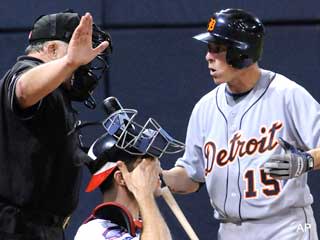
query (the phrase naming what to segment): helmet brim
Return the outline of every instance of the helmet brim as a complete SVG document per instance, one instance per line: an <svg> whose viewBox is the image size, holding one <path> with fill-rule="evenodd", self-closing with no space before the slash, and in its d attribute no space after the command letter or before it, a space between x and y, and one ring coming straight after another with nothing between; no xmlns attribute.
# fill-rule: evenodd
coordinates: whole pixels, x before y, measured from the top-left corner
<svg viewBox="0 0 320 240"><path fill-rule="evenodd" d="M117 164L114 162L107 162L100 170L93 174L87 186L85 191L88 192L90 192L94 190L102 184L110 175L117 167Z"/></svg>
<svg viewBox="0 0 320 240"><path fill-rule="evenodd" d="M192 37L195 39L202 42L207 43L223 44L222 45L237 47L236 48L244 50L248 48L248 46L246 43L238 41L232 40L226 37L224 37L218 34L213 34L209 32L204 32L206 33L201 33L194 36Z"/></svg>

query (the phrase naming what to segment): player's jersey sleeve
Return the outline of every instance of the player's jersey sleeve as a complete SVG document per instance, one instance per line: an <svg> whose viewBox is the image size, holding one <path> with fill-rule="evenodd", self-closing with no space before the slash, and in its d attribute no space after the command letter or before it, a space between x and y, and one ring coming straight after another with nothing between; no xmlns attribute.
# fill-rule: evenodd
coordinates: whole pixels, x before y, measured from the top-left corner
<svg viewBox="0 0 320 240"><path fill-rule="evenodd" d="M290 117L289 124L291 125L291 129L295 129L298 130L293 132L298 135L292 137L298 141L296 145L304 150L307 150L318 147L320 146L320 104L302 87L297 84L290 93L288 101L289 101L287 108L288 114Z"/></svg>
<svg viewBox="0 0 320 240"><path fill-rule="evenodd" d="M175 166L179 166L184 167L188 175L192 179L197 182L205 182L204 173L204 164L202 152L203 141L202 134L201 124L199 115L200 107L199 109L199 103L195 105L190 118L187 130L186 141L186 148L183 156L176 161Z"/></svg>
<svg viewBox="0 0 320 240"><path fill-rule="evenodd" d="M94 220L88 222L88 223L81 225L76 234L74 240L129 240L139 240L140 238L140 233L137 233L135 237L131 236L126 230L126 229L122 227L112 223L109 221L100 219L96 219Z"/></svg>

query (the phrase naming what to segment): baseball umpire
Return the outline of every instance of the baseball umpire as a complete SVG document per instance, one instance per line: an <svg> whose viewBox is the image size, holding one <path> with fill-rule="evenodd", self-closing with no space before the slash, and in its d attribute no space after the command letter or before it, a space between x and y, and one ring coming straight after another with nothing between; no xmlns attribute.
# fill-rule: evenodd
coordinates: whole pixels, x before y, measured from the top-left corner
<svg viewBox="0 0 320 240"><path fill-rule="evenodd" d="M166 184L174 191L187 193L196 191L202 183L206 184L215 218L221 221L217 239L274 240L290 240L294 239L317 240L317 229L311 206L313 199L307 184L307 174L285 181L272 178L262 166L270 157L283 151L277 140L280 136L304 150L314 148L320 145L320 105L304 88L280 74L258 67L258 61L262 54L265 30L261 21L251 13L240 9L227 9L214 13L209 20L207 32L195 36L194 38L207 44L208 50L206 56L211 77L218 86L201 98L194 108L189 121L186 139L186 150L183 156L177 160L175 167L163 173ZM305 124L306 117L309 122Z"/></svg>
<svg viewBox="0 0 320 240"><path fill-rule="evenodd" d="M29 36L29 44L26 50L26 55L18 58L16 64L5 74L0 83L0 215L0 239L19 239L56 240L64 239L63 226L77 204L81 173L81 164L88 157L80 148L78 133L72 130L76 123L76 113L71 104L71 100L84 101L90 107L94 107L94 101L91 95L94 88L97 84L98 78L91 67L94 59L103 62L103 55L110 51L110 36L93 24L92 16L88 13L81 17L76 13L70 11L41 16L35 21Z"/></svg>

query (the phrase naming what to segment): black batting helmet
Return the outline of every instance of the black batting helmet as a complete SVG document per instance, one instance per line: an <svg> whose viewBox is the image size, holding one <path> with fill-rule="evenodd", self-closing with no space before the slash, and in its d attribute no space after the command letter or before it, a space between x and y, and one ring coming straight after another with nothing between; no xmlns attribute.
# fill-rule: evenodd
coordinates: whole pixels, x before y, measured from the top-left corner
<svg viewBox="0 0 320 240"><path fill-rule="evenodd" d="M241 69L249 66L258 61L261 56L263 47L264 27L260 20L252 14L240 9L225 9L213 14L208 23L207 32L194 36L194 38L206 43L213 43L219 45L225 45L227 48L227 54L226 58L227 62L235 68Z"/></svg>

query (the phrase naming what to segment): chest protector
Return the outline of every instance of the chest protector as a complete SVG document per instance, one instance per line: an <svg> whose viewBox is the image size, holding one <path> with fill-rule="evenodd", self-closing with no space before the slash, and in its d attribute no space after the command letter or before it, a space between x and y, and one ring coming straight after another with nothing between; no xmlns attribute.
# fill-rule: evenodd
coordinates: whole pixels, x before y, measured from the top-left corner
<svg viewBox="0 0 320 240"><path fill-rule="evenodd" d="M116 224L125 228L131 236L136 236L136 230L138 229L142 229L142 221L138 220L134 220L131 214L127 208L122 205L115 202L107 202L99 205L93 210L91 214L84 222L84 224L87 223L92 220L97 219L102 219L111 221L111 222Z"/></svg>

